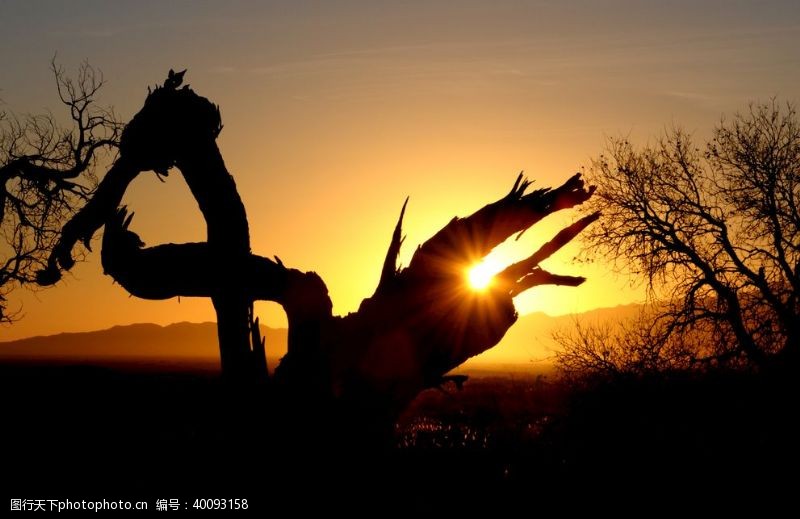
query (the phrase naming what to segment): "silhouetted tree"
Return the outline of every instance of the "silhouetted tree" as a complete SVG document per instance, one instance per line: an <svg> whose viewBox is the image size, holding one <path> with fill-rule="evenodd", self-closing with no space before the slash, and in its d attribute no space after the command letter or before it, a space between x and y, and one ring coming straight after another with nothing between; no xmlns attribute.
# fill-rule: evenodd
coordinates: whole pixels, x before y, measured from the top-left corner
<svg viewBox="0 0 800 519"><path fill-rule="evenodd" d="M75 79L68 77L62 68L53 61L51 65L60 101L69 111L70 127L63 127L54 114L19 115L6 111L0 111L0 322L13 320L15 313L6 307L6 295L15 288L35 281L36 272L45 266L48 255L60 234L61 227L92 194L97 183L96 168L106 154L115 150L122 127L111 109L99 106L95 100L104 83L102 74L85 62L80 65Z"/></svg>
<svg viewBox="0 0 800 519"><path fill-rule="evenodd" d="M696 147L687 133L674 129L654 145L638 149L625 139L611 139L607 152L592 162L588 176L598 187L598 193L588 205L589 211L603 210L604 220L586 235L589 250L617 261L617 265L646 277L652 300L659 301L657 316L660 328L667 334L694 334L707 337L711 351L695 352L695 362L745 363L760 366L797 357L800 322L800 209L800 131L795 110L790 106L783 108L775 102L751 105L748 111L721 122L704 148Z"/></svg>
<svg viewBox="0 0 800 519"><path fill-rule="evenodd" d="M648 306L641 309L637 315L627 319L599 322L583 322L576 319L573 327L553 331L553 339L562 347L555 355L556 365L568 381L575 383L590 381L610 381L635 378L691 368L698 353L706 349L709 338L699 333L672 333L660 315L663 308Z"/></svg>
<svg viewBox="0 0 800 519"><path fill-rule="evenodd" d="M236 382L249 382L262 354L250 310L253 300L269 300L282 304L289 321L288 352L276 369L272 388L286 399L302 403L301 409L322 408L365 415L379 425L391 424L397 413L421 390L444 383L448 370L497 344L517 318L512 298L529 288L544 284L579 286L584 278L551 274L539 265L599 217L593 212L567 227L528 258L510 266L496 276L493 286L482 294L468 289L464 271L509 237L530 227L549 214L584 203L593 193L576 174L559 188L528 191L531 183L520 175L508 194L465 218L455 218L416 250L408 267L399 270L396 263L402 240L402 226L405 204L393 233L375 294L363 301L358 311L343 317L334 316L326 285L316 273L287 268L281 262L250 253L246 213L215 141L222 127L218 107L186 87L179 88L183 77L171 71L166 83L153 91L122 133L119 156L90 200L66 225L39 280L46 283L55 281L73 262L70 251L79 240L89 240L95 231L105 225L101 257L105 271L133 295L154 300L179 296L211 297L217 312L223 375ZM132 216L118 206L128 185L141 171L165 172L174 165L180 170L206 218L208 238L205 243L167 244L146 248L130 227Z"/></svg>

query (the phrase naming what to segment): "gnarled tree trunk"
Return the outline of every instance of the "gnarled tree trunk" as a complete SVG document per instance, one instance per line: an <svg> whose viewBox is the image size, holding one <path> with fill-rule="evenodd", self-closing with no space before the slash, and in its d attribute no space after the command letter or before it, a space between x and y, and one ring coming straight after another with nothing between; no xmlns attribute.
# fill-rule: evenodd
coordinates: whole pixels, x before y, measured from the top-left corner
<svg viewBox="0 0 800 519"><path fill-rule="evenodd" d="M378 286L371 297L363 301L358 311L343 317L334 316L326 286L318 274L288 268L279 262L250 253L245 210L214 141L221 127L217 107L187 88L178 89L172 75L164 86L155 90L124 132L120 159L108 174L94 199L68 224L50 265L72 266L69 252L78 239L87 240L101 225L105 225L102 252L103 269L132 294L142 298L211 297L217 310L223 373L232 380L249 380L253 372L254 356L250 350L248 309L254 300L270 300L284 306L289 322L288 352L276 370L272 386L278 395L314 408L366 415L376 423L391 424L397 414L423 389L444 383L447 372L470 358L496 345L517 319L512 297L532 287L544 284L578 286L584 278L550 274L539 264L599 217L598 213L585 217L565 229L528 258L504 269L486 292L475 292L467 286L464 271L516 232L522 232L552 212L581 204L593 194L577 174L556 189L540 189L527 193L530 183L520 175L509 194L465 218L455 218L416 250L408 267L398 270L396 261L402 241L402 223L405 205L393 233ZM125 189L137 172L151 169L164 174L173 164L181 170L209 225L207 243L167 244L144 248L138 236L129 229L131 218L119 204Z"/></svg>

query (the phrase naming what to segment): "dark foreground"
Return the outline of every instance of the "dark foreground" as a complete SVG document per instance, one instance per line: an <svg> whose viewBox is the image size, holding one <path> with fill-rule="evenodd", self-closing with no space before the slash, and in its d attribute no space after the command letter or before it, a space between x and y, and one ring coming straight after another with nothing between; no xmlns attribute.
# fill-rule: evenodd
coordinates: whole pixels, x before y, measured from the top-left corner
<svg viewBox="0 0 800 519"><path fill-rule="evenodd" d="M347 427L300 411L276 413L257 395L245 403L227 396L214 371L201 366L93 366L12 363L0 365L0 385L2 509L14 498L41 499L70 498L150 500L176 498L191 505L195 498L247 498L251 511L278 507L312 511L322 508L376 513L471 509L475 507L634 510L638 503L679 508L695 502L708 509L754 506L764 509L792 500L798 480L798 381L787 375L722 374L638 380L577 389L543 376L487 376L470 378L462 391L426 391L398 423L393 446L377 446L360 437L359 432L341 433Z"/></svg>

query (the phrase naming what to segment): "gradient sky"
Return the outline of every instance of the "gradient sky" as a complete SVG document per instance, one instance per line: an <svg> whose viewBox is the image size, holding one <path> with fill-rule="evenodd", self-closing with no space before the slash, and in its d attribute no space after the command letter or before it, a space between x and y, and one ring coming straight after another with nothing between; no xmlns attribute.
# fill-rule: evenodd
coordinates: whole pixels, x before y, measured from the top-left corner
<svg viewBox="0 0 800 519"><path fill-rule="evenodd" d="M247 208L255 253L279 256L289 266L318 272L327 281L337 314L352 311L374 289L390 234L405 195L410 195L403 260L406 264L414 247L456 215L466 215L507 192L521 169L543 186L559 184L602 150L605 137L625 135L641 143L678 123L703 139L722 114L744 108L752 100L800 101L800 3L793 1L704 1L372 2L0 1L0 98L15 112L39 112L48 108L60 115L48 62L57 51L59 62L72 71L83 58L102 70L108 82L102 97L126 120L140 108L148 86L163 81L169 68L188 69L187 80L197 92L220 104L225 127L218 141ZM0 330L0 339L102 328L123 323L214 320L209 300L141 301L131 297L102 273L98 254L93 254L57 287L35 293L17 291L11 298L11 309L23 307L24 319ZM178 173L164 184L145 173L133 185L126 202L137 213L132 226L148 244L204 240L203 220ZM542 310L554 315L635 301L642 295L602 264L571 264L574 247L549 260L550 270L590 278L582 288L537 288L516 299L521 313ZM574 215L565 214L537 226L512 247L498 253L509 260L526 255ZM286 322L277 305L259 306L264 323L278 327Z"/></svg>

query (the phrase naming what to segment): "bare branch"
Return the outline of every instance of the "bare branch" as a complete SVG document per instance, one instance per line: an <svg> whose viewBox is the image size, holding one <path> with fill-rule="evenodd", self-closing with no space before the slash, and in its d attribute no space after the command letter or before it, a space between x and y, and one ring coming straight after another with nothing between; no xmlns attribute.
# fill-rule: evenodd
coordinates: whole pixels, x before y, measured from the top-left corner
<svg viewBox="0 0 800 519"><path fill-rule="evenodd" d="M402 235L402 225L405 212L409 198L407 197L402 207L401 212L390 243L384 263L379 283L376 292L384 290L391 284L397 273L397 260L404 238Z"/></svg>
<svg viewBox="0 0 800 519"><path fill-rule="evenodd" d="M0 235L9 246L0 248L0 263L13 266L13 270L0 271L0 292L6 294L15 288L32 283L36 278L35 273L46 265L46 257L55 244L62 224L88 200L97 183L96 170L116 147L122 127L110 108L98 107L96 97L104 83L101 74L84 61L79 67L75 81L67 75L63 68L52 61L51 66L59 99L68 108L72 127L61 127L52 113L20 116L4 112L0 120ZM4 312L1 321L9 315ZM1 300L0 309L6 301Z"/></svg>

